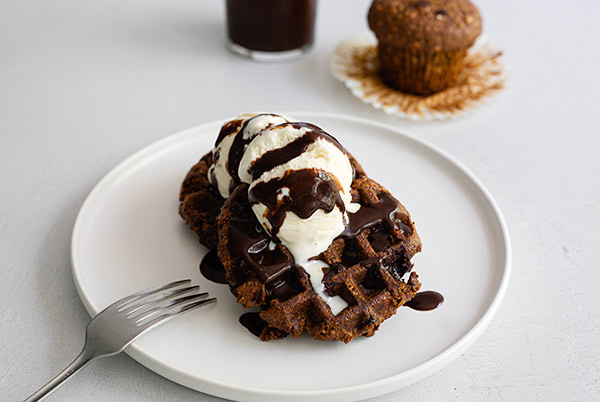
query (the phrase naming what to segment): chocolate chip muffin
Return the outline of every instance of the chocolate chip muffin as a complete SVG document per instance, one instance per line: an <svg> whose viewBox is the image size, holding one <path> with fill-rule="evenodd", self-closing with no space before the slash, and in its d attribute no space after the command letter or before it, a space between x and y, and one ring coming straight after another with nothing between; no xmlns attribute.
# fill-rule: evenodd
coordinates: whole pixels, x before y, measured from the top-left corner
<svg viewBox="0 0 600 402"><path fill-rule="evenodd" d="M482 31L482 22L478 9L468 0L374 0L368 14L369 27L377 35L381 78L388 86L413 95L427 96L458 84L464 69L464 63L467 52Z"/></svg>

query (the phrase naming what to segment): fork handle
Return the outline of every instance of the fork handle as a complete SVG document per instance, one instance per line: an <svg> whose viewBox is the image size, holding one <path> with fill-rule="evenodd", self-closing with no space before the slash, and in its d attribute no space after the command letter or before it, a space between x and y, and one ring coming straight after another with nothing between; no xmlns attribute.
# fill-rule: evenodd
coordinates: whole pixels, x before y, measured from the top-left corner
<svg viewBox="0 0 600 402"><path fill-rule="evenodd" d="M84 367L93 359L98 356L91 355L84 350L83 350L72 363L68 365L65 369L50 381L23 402L30 402L39 401L42 399L59 386L73 375Z"/></svg>

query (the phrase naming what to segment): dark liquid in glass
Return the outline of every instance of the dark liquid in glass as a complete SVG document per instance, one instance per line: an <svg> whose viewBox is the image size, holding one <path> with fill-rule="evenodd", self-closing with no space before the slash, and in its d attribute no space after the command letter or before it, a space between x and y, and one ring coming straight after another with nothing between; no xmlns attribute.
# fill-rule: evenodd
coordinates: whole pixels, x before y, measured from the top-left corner
<svg viewBox="0 0 600 402"><path fill-rule="evenodd" d="M314 28L317 0L226 0L227 20L229 38L234 43L250 50L266 52L279 52L297 49L312 44L314 36Z"/></svg>

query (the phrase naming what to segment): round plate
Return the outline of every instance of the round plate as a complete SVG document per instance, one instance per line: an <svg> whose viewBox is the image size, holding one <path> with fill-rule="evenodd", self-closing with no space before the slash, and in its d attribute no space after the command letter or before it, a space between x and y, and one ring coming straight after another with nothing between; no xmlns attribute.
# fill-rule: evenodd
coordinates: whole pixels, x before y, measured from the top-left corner
<svg viewBox="0 0 600 402"><path fill-rule="evenodd" d="M507 287L510 268L510 247L507 229L498 207L487 191L469 171L446 153L418 139L381 124L355 118L313 113L284 113L298 119L313 122L335 136L357 159L370 176L388 188L409 210L423 243L423 251L413 259L423 290L437 290L445 296L446 302L436 310L426 313L403 308L393 317L383 323L374 337L357 339L348 344L318 341L306 336L267 342L260 341L239 324L238 318L245 311L236 302L226 286L205 280L197 268L206 250L178 215L178 197L180 184L191 166L212 147L224 119L172 135L145 148L118 165L97 184L84 203L75 222L72 240L72 263L74 279L81 299L92 316L117 299L140 289L178 279L190 278L218 299L217 303L188 313L153 330L127 348L127 353L146 367L176 382L203 392L231 399L274 401L287 400L356 400L387 393L417 381L435 372L460 354L479 337L497 310Z"/></svg>

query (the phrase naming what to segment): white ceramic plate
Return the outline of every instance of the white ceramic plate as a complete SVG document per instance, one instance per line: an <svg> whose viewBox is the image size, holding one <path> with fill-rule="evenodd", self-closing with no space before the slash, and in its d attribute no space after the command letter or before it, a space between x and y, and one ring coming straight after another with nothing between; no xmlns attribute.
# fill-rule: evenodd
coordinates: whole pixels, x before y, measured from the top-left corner
<svg viewBox="0 0 600 402"><path fill-rule="evenodd" d="M198 271L199 262L206 251L178 215L178 195L180 183L191 166L212 147L223 120L196 127L168 137L143 149L117 166L98 183L82 206L74 227L72 242L73 275L82 301L92 316L116 299L143 288L176 279L189 278L218 298L218 302L180 317L146 334L127 349L127 353L146 367L176 382L203 392L231 399L274 401L287 400L357 400L390 392L431 375L460 354L478 338L497 311L507 286L510 268L510 245L504 220L490 195L474 176L451 156L420 140L383 125L361 119L312 113L287 113L297 118L315 123L338 138L360 162L370 176L385 185L409 210L423 242L423 251L413 259L424 290L437 290L445 296L446 302L436 310L424 313L403 308L392 318L383 323L374 337L357 339L349 344L316 341L307 336L262 343L237 322L243 311L225 286L207 281Z"/></svg>

